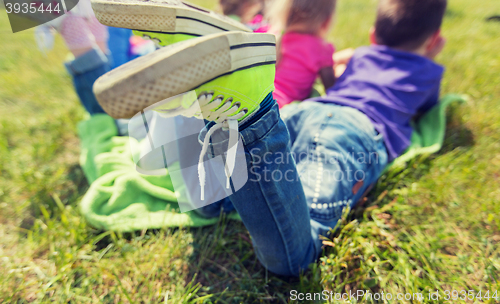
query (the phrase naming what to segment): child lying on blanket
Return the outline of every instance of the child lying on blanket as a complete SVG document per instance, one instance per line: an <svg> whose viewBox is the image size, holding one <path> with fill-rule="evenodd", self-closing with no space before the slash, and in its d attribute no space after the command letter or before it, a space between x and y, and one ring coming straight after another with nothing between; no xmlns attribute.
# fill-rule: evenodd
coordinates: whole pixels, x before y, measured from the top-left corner
<svg viewBox="0 0 500 304"><path fill-rule="evenodd" d="M276 0L270 11L274 13L271 18L273 31L283 32L278 44L278 58L276 68L275 86L274 97L277 101L280 108L294 101L303 100L310 96L315 80L319 75L324 86L325 90L331 87L335 81L333 56L334 52L334 46L325 40L330 29L335 9L336 0L317 0L312 3L308 0Z"/></svg>
<svg viewBox="0 0 500 304"><path fill-rule="evenodd" d="M376 182L388 162L398 156L409 144L412 131L409 122L419 111L426 111L437 102L443 69L432 60L442 49L445 42L439 32L446 7L446 0L380 0L375 26L370 35L373 45L358 49L349 63L345 72L325 96L283 108L281 114L272 95L275 66L274 35L227 31L191 39L142 57L107 74L97 81L94 87L99 102L110 115L118 118L131 116L161 101L164 112L193 116L209 122L198 136L204 147L198 166L202 196L205 183L205 156L220 160L221 178L208 180L216 187L226 188L226 176L235 191L218 205L232 203L250 233L256 254L262 264L272 272L283 275L297 275L318 258L322 250L320 235L325 235L336 225L345 207L354 207L368 187ZM235 182L239 176L232 176L236 157L233 143L239 139L244 148L248 181L238 188ZM222 21L204 11L189 11L190 19L180 18L187 29L200 28L213 22L222 27ZM168 104L169 98L185 92L195 93L198 99L192 104ZM165 12L181 13L176 4L157 3ZM120 1L106 0L117 9L106 11L120 14ZM139 8L137 13L148 12ZM143 6L153 5L145 1Z"/></svg>

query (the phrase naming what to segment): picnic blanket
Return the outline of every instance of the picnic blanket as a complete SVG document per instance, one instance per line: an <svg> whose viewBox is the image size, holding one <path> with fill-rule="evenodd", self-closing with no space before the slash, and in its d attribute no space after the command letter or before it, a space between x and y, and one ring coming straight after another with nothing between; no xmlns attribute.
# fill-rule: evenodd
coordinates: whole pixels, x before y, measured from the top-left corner
<svg viewBox="0 0 500 304"><path fill-rule="evenodd" d="M166 227L198 227L211 225L217 223L218 218L208 219L202 217L193 212L180 213L177 201L177 197L167 169L164 175L146 175L138 173L132 156L140 146L138 141L127 136L118 136L118 131L114 119L104 114L96 114L78 124L78 131L81 141L81 147L80 164L90 185L80 204L80 211L87 221L93 226L100 229L125 232ZM238 215L234 212L228 218L239 219Z"/></svg>
<svg viewBox="0 0 500 304"><path fill-rule="evenodd" d="M78 131L81 141L81 149L80 164L90 185L80 204L80 211L87 221L93 226L100 229L127 232L138 230L168 227L199 227L215 224L219 218L207 219L202 217L193 212L180 213L176 194L167 169L164 175L145 175L137 172L133 157L139 148L139 143L134 139L124 136L118 136L117 128L113 119L107 115L99 114L79 123ZM428 112L415 124L411 145L404 154L388 166L390 170L404 167L407 162L419 155L435 153L441 149L444 138L446 126L446 109L452 102L465 102L465 97L461 95L445 95L439 104ZM232 219L239 219L237 213L227 216Z"/></svg>

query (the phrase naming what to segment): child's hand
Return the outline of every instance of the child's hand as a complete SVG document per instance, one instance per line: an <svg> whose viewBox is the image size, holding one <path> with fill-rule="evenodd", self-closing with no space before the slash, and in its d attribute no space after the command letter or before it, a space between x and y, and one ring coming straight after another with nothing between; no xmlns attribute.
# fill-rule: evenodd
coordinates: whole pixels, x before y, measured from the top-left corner
<svg viewBox="0 0 500 304"><path fill-rule="evenodd" d="M345 64L337 64L339 65L335 65L334 70L335 77L338 78L344 73L347 67L347 65Z"/></svg>
<svg viewBox="0 0 500 304"><path fill-rule="evenodd" d="M334 53L333 58L335 66L340 65L347 65L350 60L352 57L355 51L353 48L348 48Z"/></svg>
<svg viewBox="0 0 500 304"><path fill-rule="evenodd" d="M446 43L446 39L440 35L439 35L434 42L427 51L426 57L427 57L433 60L443 49Z"/></svg>

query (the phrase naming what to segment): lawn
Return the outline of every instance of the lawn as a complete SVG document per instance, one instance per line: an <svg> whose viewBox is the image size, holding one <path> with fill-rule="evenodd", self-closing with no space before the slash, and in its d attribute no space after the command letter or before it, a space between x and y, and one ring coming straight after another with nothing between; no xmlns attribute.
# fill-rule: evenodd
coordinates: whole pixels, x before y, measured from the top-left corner
<svg viewBox="0 0 500 304"><path fill-rule="evenodd" d="M311 270L297 279L276 277L262 268L254 255L248 234L242 224L221 218L217 226L200 229L166 229L142 231L125 235L97 230L85 223L78 210L78 205L88 186L79 164L79 141L75 127L85 116L62 64L67 52L61 38L56 38L55 49L45 55L37 50L32 29L12 35L5 11L0 13L0 303L299 303L290 299L291 290L302 292L332 291L338 293L372 290L371 292L422 294L423 300L400 300L391 303L500 303L500 21L485 21L490 15L500 15L500 2L496 0L450 0L443 27L448 44L436 60L447 67L441 93L460 93L470 96L467 104L453 107L449 112L445 146L439 154L413 161L404 171L385 174L370 195L365 209L358 208L344 217L339 230L325 246L325 251L318 263L311 265ZM339 0L335 27L330 37L338 49L368 44L368 31L374 20L376 0ZM459 299L446 301L445 293L457 290ZM212 9L215 5L214 0L195 1ZM384 301L364 299L359 303L380 303ZM430 300L429 296L438 291L440 300ZM462 300L465 290L470 299Z"/></svg>

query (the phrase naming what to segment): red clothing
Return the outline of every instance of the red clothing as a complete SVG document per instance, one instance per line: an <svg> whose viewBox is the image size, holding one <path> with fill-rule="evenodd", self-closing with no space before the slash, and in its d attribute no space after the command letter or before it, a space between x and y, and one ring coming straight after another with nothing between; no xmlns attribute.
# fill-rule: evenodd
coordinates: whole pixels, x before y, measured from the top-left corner
<svg viewBox="0 0 500 304"><path fill-rule="evenodd" d="M268 23L266 22L261 14L257 14L248 24L245 24L252 29L254 33L267 33L270 27Z"/></svg>
<svg viewBox="0 0 500 304"><path fill-rule="evenodd" d="M321 68L333 67L333 63L334 46L321 38L314 35L289 32L284 34L281 40L280 49L280 58L276 70L274 96L280 107L294 101L301 101L310 96L313 85Z"/></svg>

